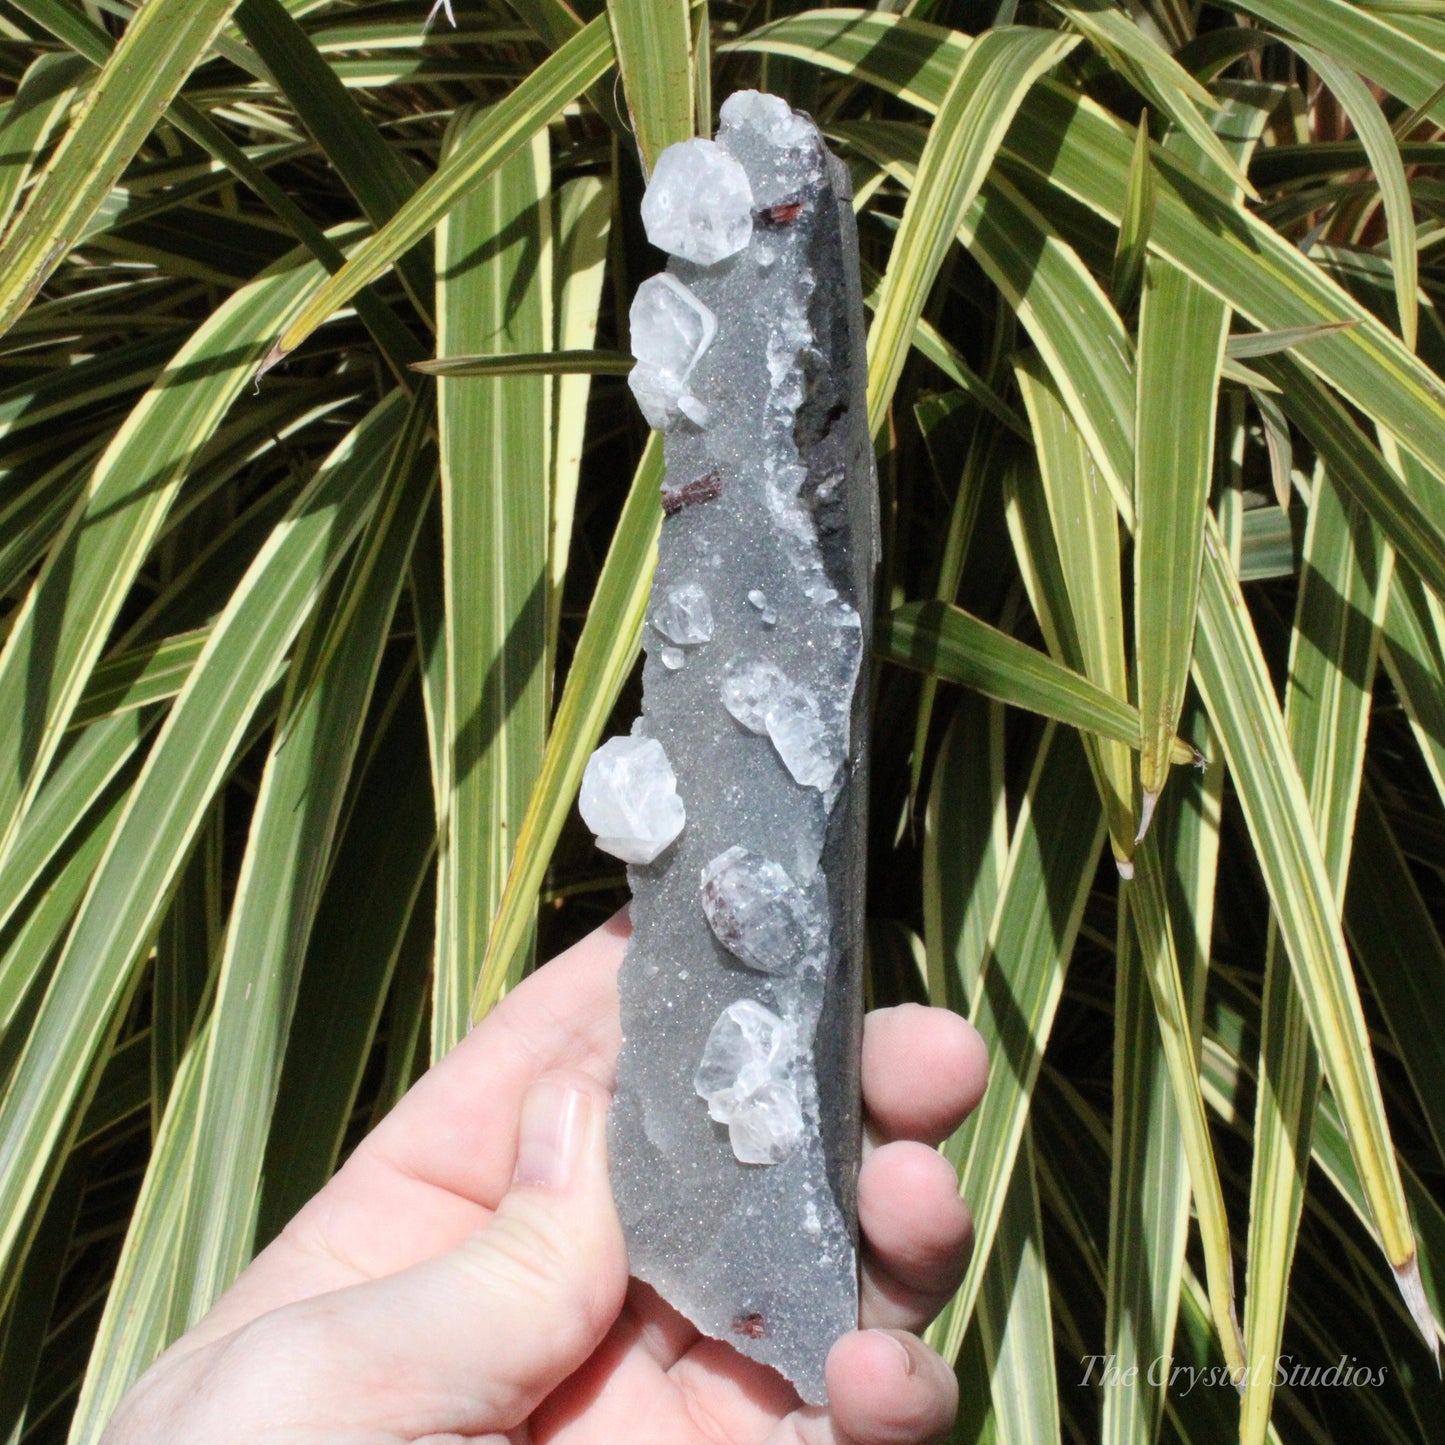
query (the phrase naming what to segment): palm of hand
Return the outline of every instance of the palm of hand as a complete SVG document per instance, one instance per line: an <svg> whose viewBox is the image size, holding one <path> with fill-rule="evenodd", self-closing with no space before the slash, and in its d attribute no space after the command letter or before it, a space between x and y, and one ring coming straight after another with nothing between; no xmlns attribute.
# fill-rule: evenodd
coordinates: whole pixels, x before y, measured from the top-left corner
<svg viewBox="0 0 1445 1445"><path fill-rule="evenodd" d="M365 1442L488 1440L563 1445L666 1441L668 1445L923 1440L945 1427L953 1409L953 1372L906 1331L919 1329L956 1287L968 1248L969 1224L948 1166L929 1146L957 1126L981 1092L986 1067L981 1042L955 1015L912 1007L871 1016L863 1050L869 1140L858 1195L865 1245L861 1331L840 1340L829 1360L830 1409L804 1408L782 1378L697 1331L644 1284L626 1282L626 1256L609 1200L603 1201L571 1270L542 1237L526 1237L508 1261L524 1294L532 1271L571 1274L549 1327L539 1302L533 1343L480 1310L459 1329L451 1315L459 1276L465 1284L468 1241L485 1241L517 1164L518 1121L529 1090L541 1076L565 1071L585 1090L611 1089L619 1040L615 976L628 929L619 917L540 971L422 1080L195 1329L177 1343L123 1404L106 1436L108 1445L151 1439Z"/></svg>

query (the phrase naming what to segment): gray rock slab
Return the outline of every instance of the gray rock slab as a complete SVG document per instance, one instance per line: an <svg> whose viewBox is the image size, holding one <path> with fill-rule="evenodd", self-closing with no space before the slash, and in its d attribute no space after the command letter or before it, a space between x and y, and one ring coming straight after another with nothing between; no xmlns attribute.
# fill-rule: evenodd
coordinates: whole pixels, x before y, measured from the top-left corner
<svg viewBox="0 0 1445 1445"><path fill-rule="evenodd" d="M726 103L717 144L746 171L753 202L751 233L744 247L707 266L674 256L667 270L716 321L715 333L688 367L688 340L635 336L635 351L662 359L643 378L649 412L666 424L665 518L646 634L643 711L632 732L662 744L687 815L681 834L653 862L629 868L634 932L621 973L623 1044L610 1130L613 1183L634 1271L703 1331L785 1374L807 1402L825 1401L824 1362L834 1340L858 1323L856 1182L861 1134L859 1075L870 636L878 545L876 480L866 420L865 335L849 177L807 118L747 91ZM712 156L704 168L658 167L678 189L661 208L674 232L738 225L730 198L688 193L721 167ZM787 1026L768 1035L773 1051L729 1073L750 1046L735 1033L714 1046L702 1097L698 1072L711 1037L730 1007L749 999ZM677 309L690 338L702 333L687 305ZM739 1156L760 1148L777 1162L744 1163Z"/></svg>

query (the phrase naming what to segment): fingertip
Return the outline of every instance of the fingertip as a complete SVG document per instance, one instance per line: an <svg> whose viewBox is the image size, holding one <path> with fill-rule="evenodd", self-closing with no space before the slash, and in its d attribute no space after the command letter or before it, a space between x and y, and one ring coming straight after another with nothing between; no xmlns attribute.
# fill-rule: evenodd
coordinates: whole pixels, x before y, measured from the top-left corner
<svg viewBox="0 0 1445 1445"><path fill-rule="evenodd" d="M988 1079L988 1050L979 1032L954 1011L911 1003L872 1012L865 1021L862 1072L865 1103L874 1126L887 1138L912 1138L935 1144L950 1135L980 1102Z"/></svg>
<svg viewBox="0 0 1445 1445"><path fill-rule="evenodd" d="M955 1374L939 1355L915 1336L901 1331L872 1329L845 1334L833 1347L826 1368L830 1412L843 1437L859 1445L923 1445L946 1434L957 1415L958 1389Z"/></svg>
<svg viewBox="0 0 1445 1445"><path fill-rule="evenodd" d="M860 1172L858 1194L860 1223L870 1251L889 1273L911 1289L931 1296L950 1293L961 1278L972 1244L972 1216L964 1200L960 1197L954 1168L935 1150L914 1141L894 1141L875 1150L865 1161Z"/></svg>

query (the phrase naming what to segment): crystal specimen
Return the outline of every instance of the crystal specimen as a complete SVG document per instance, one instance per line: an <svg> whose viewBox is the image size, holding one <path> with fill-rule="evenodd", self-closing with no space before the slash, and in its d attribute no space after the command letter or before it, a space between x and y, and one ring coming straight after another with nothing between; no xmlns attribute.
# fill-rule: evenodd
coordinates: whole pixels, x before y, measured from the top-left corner
<svg viewBox="0 0 1445 1445"><path fill-rule="evenodd" d="M676 778L661 742L646 736L613 737L596 750L586 766L580 792L579 807L584 820L597 836L597 847L634 865L652 863L681 834L686 820L683 800L678 796Z"/></svg>
<svg viewBox="0 0 1445 1445"><path fill-rule="evenodd" d="M765 734L767 711L779 694L788 687L787 678L776 665L763 659L738 657L727 664L721 687L722 700L728 712L749 731L756 734Z"/></svg>
<svg viewBox="0 0 1445 1445"><path fill-rule="evenodd" d="M787 976L801 966L812 942L808 902L780 864L736 845L712 860L703 871L701 893L704 913L716 937L735 957L763 973Z"/></svg>
<svg viewBox="0 0 1445 1445"><path fill-rule="evenodd" d="M768 708L764 720L767 733L795 781L804 786L824 790L834 781L841 758L841 751L822 717L817 697L806 687L788 687L775 697Z"/></svg>
<svg viewBox="0 0 1445 1445"><path fill-rule="evenodd" d="M827 154L814 124L777 98L747 92L725 101L716 149L743 169L753 201L748 233L737 252L714 261L674 254L663 288L646 281L634 308L635 388L650 423L666 431L662 529L645 646L642 731L665 747L687 804L687 827L652 867L631 869L633 936L619 980L624 1040L610 1125L613 1184L633 1270L704 1332L783 1372L810 1403L825 1399L824 1362L833 1340L857 1323L856 1177L861 1137L858 1077L866 804L867 651L877 546L876 487L866 413L865 335L848 170ZM659 158L646 205L701 217L711 238L732 198L705 149L689 142ZM707 595L708 643L681 642L691 609L672 602L689 585Z"/></svg>
<svg viewBox="0 0 1445 1445"><path fill-rule="evenodd" d="M714 141L695 139L667 148L657 162L640 210L649 242L675 256L705 266L714 264L746 248L752 233L753 194L745 169Z"/></svg>
<svg viewBox="0 0 1445 1445"><path fill-rule="evenodd" d="M628 383L650 425L665 431L685 415L699 426L707 424L707 409L687 388L691 373L713 340L717 325L715 313L673 276L664 272L641 283L629 312L632 348L637 364L629 374Z"/></svg>
<svg viewBox="0 0 1445 1445"><path fill-rule="evenodd" d="M713 619L708 594L695 581L670 587L653 613L653 625L672 642L679 645L697 645L710 641L713 634Z"/></svg>
<svg viewBox="0 0 1445 1445"><path fill-rule="evenodd" d="M730 1004L713 1025L694 1079L695 1092L706 1101L710 1118L728 1126L730 1148L740 1163L760 1165L781 1163L801 1139L804 1125L794 1073L795 1034L791 1024L749 998Z"/></svg>

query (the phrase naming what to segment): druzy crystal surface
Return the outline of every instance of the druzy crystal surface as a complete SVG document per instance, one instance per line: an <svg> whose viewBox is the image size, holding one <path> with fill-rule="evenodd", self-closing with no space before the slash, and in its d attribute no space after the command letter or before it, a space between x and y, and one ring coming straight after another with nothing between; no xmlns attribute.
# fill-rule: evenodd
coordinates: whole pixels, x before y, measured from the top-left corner
<svg viewBox="0 0 1445 1445"><path fill-rule="evenodd" d="M724 102L717 142L688 142L659 157L643 208L650 236L672 256L666 273L643 283L632 311L633 389L650 423L666 432L660 551L644 640L643 708L633 733L656 743L673 770L687 826L630 874L634 934L619 978L624 1039L611 1122L612 1177L633 1270L704 1332L783 1372L810 1403L825 1399L824 1362L834 1339L858 1323L856 1180L861 1133L858 1081L869 636L876 551L876 490L867 422L863 315L848 171L826 152L815 125L778 98L745 91ZM738 212L737 167L750 195L746 229ZM632 828L650 852L666 829Z"/></svg>

